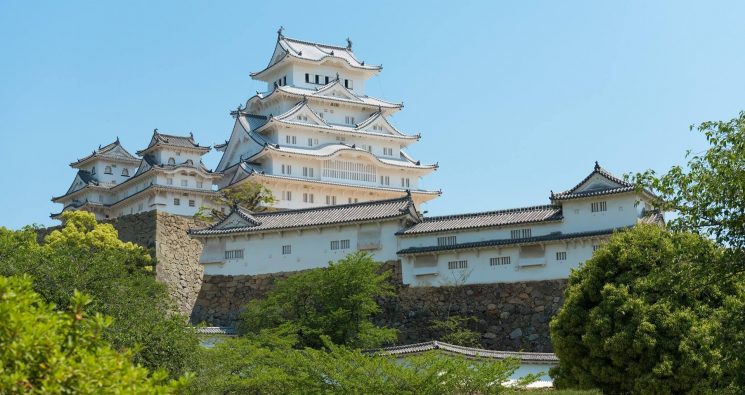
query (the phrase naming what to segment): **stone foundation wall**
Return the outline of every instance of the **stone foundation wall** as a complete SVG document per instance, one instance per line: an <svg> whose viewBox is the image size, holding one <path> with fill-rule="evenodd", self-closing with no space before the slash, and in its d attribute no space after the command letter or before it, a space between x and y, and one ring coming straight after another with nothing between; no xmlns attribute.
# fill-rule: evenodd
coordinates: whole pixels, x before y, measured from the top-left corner
<svg viewBox="0 0 745 395"><path fill-rule="evenodd" d="M189 316L193 308L202 284L203 267L198 263L202 252L202 246L200 242L190 237L187 233L189 229L204 227L204 223L197 221L190 217L177 216L162 212L157 212L155 236L156 278L167 286L170 294L177 304L182 313Z"/></svg>
<svg viewBox="0 0 745 395"><path fill-rule="evenodd" d="M488 349L541 352L552 352L548 323L562 304L566 280L558 280L503 284L471 285L448 287L409 287L401 284L400 264L389 262L383 266L392 270L391 282L396 288L396 296L378 301L383 311L375 318L376 324L399 329L399 343L407 344L438 339L442 334L432 328L432 321L455 315L476 318L475 322L469 323L468 328L481 334L481 346ZM263 297L277 279L285 278L295 273L278 273L269 275L251 276L205 276L191 316L192 323L206 322L211 325L234 326L242 308L249 300Z"/></svg>
<svg viewBox="0 0 745 395"><path fill-rule="evenodd" d="M122 216L115 219L100 222L112 224L117 230L120 240L137 244L147 249L156 261L156 278L164 284L175 301L180 311L188 316L190 314L200 288L203 270L198 261L202 250L201 243L189 237L187 233L188 229L205 226L205 224L196 221L192 218L173 215L164 212L154 211ZM39 230L37 234L40 240L45 236L61 226L57 226Z"/></svg>
<svg viewBox="0 0 745 395"><path fill-rule="evenodd" d="M375 319L375 323L399 329L399 343L407 344L437 339L443 334L432 328L432 320L442 320L450 316L474 317L476 322L469 322L466 327L481 334L481 346L486 349L539 352L552 352L548 324L551 318L558 310L563 302L563 292L566 286L566 279L545 281L499 284L469 285L446 287L399 287L396 297L380 301L382 311Z"/></svg>

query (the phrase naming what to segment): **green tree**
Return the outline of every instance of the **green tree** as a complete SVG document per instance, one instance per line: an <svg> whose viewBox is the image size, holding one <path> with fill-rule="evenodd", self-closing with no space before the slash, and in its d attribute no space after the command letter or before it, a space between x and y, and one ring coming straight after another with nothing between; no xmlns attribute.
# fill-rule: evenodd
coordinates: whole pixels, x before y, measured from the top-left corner
<svg viewBox="0 0 745 395"><path fill-rule="evenodd" d="M674 211L677 215L667 224L672 230L693 232L708 236L725 248L725 258L707 265L700 275L701 286L711 282L731 281L727 277L741 277L745 269L745 112L740 112L737 118L727 121L709 121L690 128L704 135L710 146L702 153L692 155L690 151L686 154L688 161L685 166L675 166L661 176L650 170L633 177L638 186L652 189L659 195L655 205L665 211ZM723 310L710 319L717 320L722 325L717 336L722 345L722 366L735 387L745 390L745 318L742 285L730 294Z"/></svg>
<svg viewBox="0 0 745 395"><path fill-rule="evenodd" d="M639 186L653 189L658 195L657 206L666 211L673 211L678 214L668 224L672 230L688 231L713 236L720 244L730 246L735 251L741 252L745 246L745 110L738 117L728 121L719 121L705 122L697 126L690 126L705 136L711 146L704 153L692 155L690 151L686 155L688 162L686 166L674 166L665 174L658 176L652 169L633 177ZM740 270L745 270L745 262L740 261Z"/></svg>
<svg viewBox="0 0 745 395"><path fill-rule="evenodd" d="M481 335L468 327L469 322L473 323L478 322L477 318L473 316L465 317L458 315L449 316L445 319L433 320L431 324L431 328L441 331L442 335L439 339L444 342L457 345L471 347L481 347Z"/></svg>
<svg viewBox="0 0 745 395"><path fill-rule="evenodd" d="M244 337L219 343L214 349L205 351L197 372L197 378L191 385L191 392L201 394L275 394L298 393L381 394L500 394L507 390L503 385L517 369L519 361L515 359L496 361L482 361L450 356L435 352L409 357L404 363L391 356L366 353L343 346L335 345L325 339L323 349L272 348L261 344L256 339ZM533 375L521 379L520 385L524 385L536 379Z"/></svg>
<svg viewBox="0 0 745 395"><path fill-rule="evenodd" d="M259 212L268 210L276 203L276 199L270 190L262 184L254 182L247 182L222 189L216 197L211 200L213 206L218 207L239 207L254 212ZM200 219L205 219L210 218L221 219L227 215L218 209L206 207L201 207L195 216Z"/></svg>
<svg viewBox="0 0 745 395"><path fill-rule="evenodd" d="M88 316L85 307L92 300L87 296L75 291L68 311L58 311L33 291L30 277L0 277L0 393L25 394L91 394L112 393L163 394L174 393L186 383L184 379L169 382L167 372L160 370L150 374L147 369L134 365L130 360L131 353L126 352L121 354L113 350L102 338L102 331L111 324L111 320L99 314Z"/></svg>
<svg viewBox="0 0 745 395"><path fill-rule="evenodd" d="M63 227L50 233L41 246L37 243L34 229L28 228L15 232L0 227L0 275L29 274L34 280L34 289L49 303L64 307L77 290L91 295L94 301L85 308L113 317L114 321L104 332L104 337L118 350L130 349L134 351L134 361L150 368L163 368L176 377L188 369L191 354L198 348L198 339L194 333L186 329L186 318L179 315L164 286L155 280L152 267L153 262L146 250L134 244L120 241L115 228L109 224L98 224L92 214L81 211L63 213Z"/></svg>
<svg viewBox="0 0 745 395"><path fill-rule="evenodd" d="M565 303L550 325L553 346L561 362L559 367L551 372L558 387L600 388L604 393L643 393L658 394L708 391L727 388L729 383L722 365L723 345L717 335L721 330L720 320L714 319L742 283L742 278L726 277L717 281L708 281L708 267L723 259L725 252L709 240L690 233L671 233L656 226L647 225L616 233L582 266L571 273L565 295Z"/></svg>
<svg viewBox="0 0 745 395"><path fill-rule="evenodd" d="M265 299L251 301L242 314L239 329L243 332L256 334L263 330L278 331L296 336L299 346L318 348L323 347L322 336L328 336L333 343L355 347L376 347L381 344L396 340L396 330L377 327L370 320L371 316L381 310L375 298L392 295L393 289L387 280L389 272L379 273L381 265L375 262L369 254L359 252L350 255L326 268L310 270L296 274L285 280L277 282Z"/></svg>

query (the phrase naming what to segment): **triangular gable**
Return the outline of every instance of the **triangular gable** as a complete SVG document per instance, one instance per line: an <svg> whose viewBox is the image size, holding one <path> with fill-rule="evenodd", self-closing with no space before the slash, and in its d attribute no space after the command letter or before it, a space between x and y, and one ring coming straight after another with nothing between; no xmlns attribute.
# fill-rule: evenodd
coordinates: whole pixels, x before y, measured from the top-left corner
<svg viewBox="0 0 745 395"><path fill-rule="evenodd" d="M154 159L148 154L141 161L136 172L135 171L135 176L137 176L151 169L152 167L151 163L150 162L154 163Z"/></svg>
<svg viewBox="0 0 745 395"><path fill-rule="evenodd" d="M596 173L577 187L570 192L573 193L579 193L600 191L619 188L624 186L598 173Z"/></svg>
<svg viewBox="0 0 745 395"><path fill-rule="evenodd" d="M381 112L376 112L369 118L358 125L358 129L367 131L371 133L397 135L401 136L405 135L397 129L389 122L387 118L383 116Z"/></svg>
<svg viewBox="0 0 745 395"><path fill-rule="evenodd" d="M323 87L316 92L313 96L333 97L338 98L360 102L364 101L347 88L342 85L338 79L333 82Z"/></svg>
<svg viewBox="0 0 745 395"><path fill-rule="evenodd" d="M110 157L125 159L132 159L137 160L137 158L130 153L119 144L118 143L112 147L107 151L105 152L105 156Z"/></svg>
<svg viewBox="0 0 745 395"><path fill-rule="evenodd" d="M216 168L216 172L220 172L233 165L238 162L238 155L236 151L241 144L240 136L247 133L241 124L239 118L237 118L227 144L223 152L223 154Z"/></svg>
<svg viewBox="0 0 745 395"><path fill-rule="evenodd" d="M234 209L228 216L210 229L214 230L227 229L239 228L252 227L256 226L260 224L260 222L251 216L247 214Z"/></svg>
<svg viewBox="0 0 745 395"><path fill-rule="evenodd" d="M281 45L281 41L278 41L275 47L274 51L266 68L268 68L277 63L283 58L285 57L288 51Z"/></svg>
<svg viewBox="0 0 745 395"><path fill-rule="evenodd" d="M79 190L83 188L88 185L88 181L87 183L81 176L79 172L75 177L73 181L65 194L66 195Z"/></svg>
<svg viewBox="0 0 745 395"><path fill-rule="evenodd" d="M308 106L306 101L303 101L287 112L277 117L276 119L283 121L306 124L316 126L322 125L323 126L328 126L328 124L315 112Z"/></svg>
<svg viewBox="0 0 745 395"><path fill-rule="evenodd" d="M632 186L634 185L614 176L599 166L597 162L592 173L591 173L576 186L561 194L570 194L601 191Z"/></svg>

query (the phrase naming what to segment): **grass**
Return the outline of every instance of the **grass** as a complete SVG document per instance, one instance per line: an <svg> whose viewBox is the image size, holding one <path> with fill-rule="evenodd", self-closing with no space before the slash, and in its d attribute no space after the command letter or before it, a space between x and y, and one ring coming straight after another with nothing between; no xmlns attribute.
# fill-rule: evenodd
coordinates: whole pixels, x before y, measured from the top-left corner
<svg viewBox="0 0 745 395"><path fill-rule="evenodd" d="M507 394L512 395L532 395L536 394L555 395L603 395L599 390L565 390L543 389L533 389L531 390L527 390L515 391Z"/></svg>

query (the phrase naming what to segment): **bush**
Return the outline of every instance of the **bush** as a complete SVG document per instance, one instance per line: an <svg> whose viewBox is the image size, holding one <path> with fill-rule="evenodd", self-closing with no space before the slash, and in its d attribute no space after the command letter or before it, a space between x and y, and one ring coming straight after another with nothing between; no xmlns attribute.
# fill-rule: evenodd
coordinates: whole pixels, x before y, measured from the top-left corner
<svg viewBox="0 0 745 395"><path fill-rule="evenodd" d="M391 394L502 394L506 389L503 385L520 365L517 359L498 361L478 361L431 352L407 358L402 362L391 356L367 354L344 346L334 345L326 340L324 349L299 349L276 347L276 341L258 341L249 337L223 341L202 357L197 380L189 387L194 394L284 394L288 393ZM518 384L523 385L533 381L536 377L528 376ZM274 342L274 347L266 346Z"/></svg>
<svg viewBox="0 0 745 395"><path fill-rule="evenodd" d="M276 331L295 337L299 347L319 348L323 346L322 336L326 336L335 344L354 347L371 348L396 339L397 333L394 329L376 327L370 320L371 316L381 310L375 298L392 295L392 286L387 282L388 272L380 274L380 264L376 263L368 253L354 253L326 268L308 270L276 283L265 299L250 301L241 317L239 328L242 333L258 334L262 331Z"/></svg>
<svg viewBox="0 0 745 395"><path fill-rule="evenodd" d="M160 370L150 375L146 368L135 366L130 360L131 353L118 354L103 340L101 334L111 323L111 319L97 314L89 317L84 308L92 302L90 298L78 292L74 292L69 310L65 312L55 310L53 306L43 301L37 293L33 292L30 278L0 277L0 393L19 393L38 394L61 393L89 394L112 393L164 394L175 392L185 384L185 380L169 381L167 372Z"/></svg>
<svg viewBox="0 0 745 395"><path fill-rule="evenodd" d="M655 226L638 226L631 230L617 233L581 267L570 275L564 304L550 324L553 347L562 364L551 372L557 387L599 388L605 393L662 393L704 392L729 386L722 367L723 345L717 335L722 329L717 317L742 283L742 276L711 277L709 268L721 260L725 253L710 241L694 234L668 232Z"/></svg>
<svg viewBox="0 0 745 395"><path fill-rule="evenodd" d="M187 319L179 315L164 286L156 281L153 274L153 263L146 250L134 244L120 241L116 230L111 225L97 223L93 214L81 211L63 212L63 227L49 234L42 245L37 243L35 230L30 227L16 232L0 227L0 275L29 275L34 279L33 288L47 302L64 307L77 290L93 296L93 302L85 307L90 312L96 311L113 318L113 323L105 329L103 334L116 350L133 350L135 362L152 369L164 368L175 377L185 373L190 362L190 356L198 349L198 339L194 333L185 329Z"/></svg>

